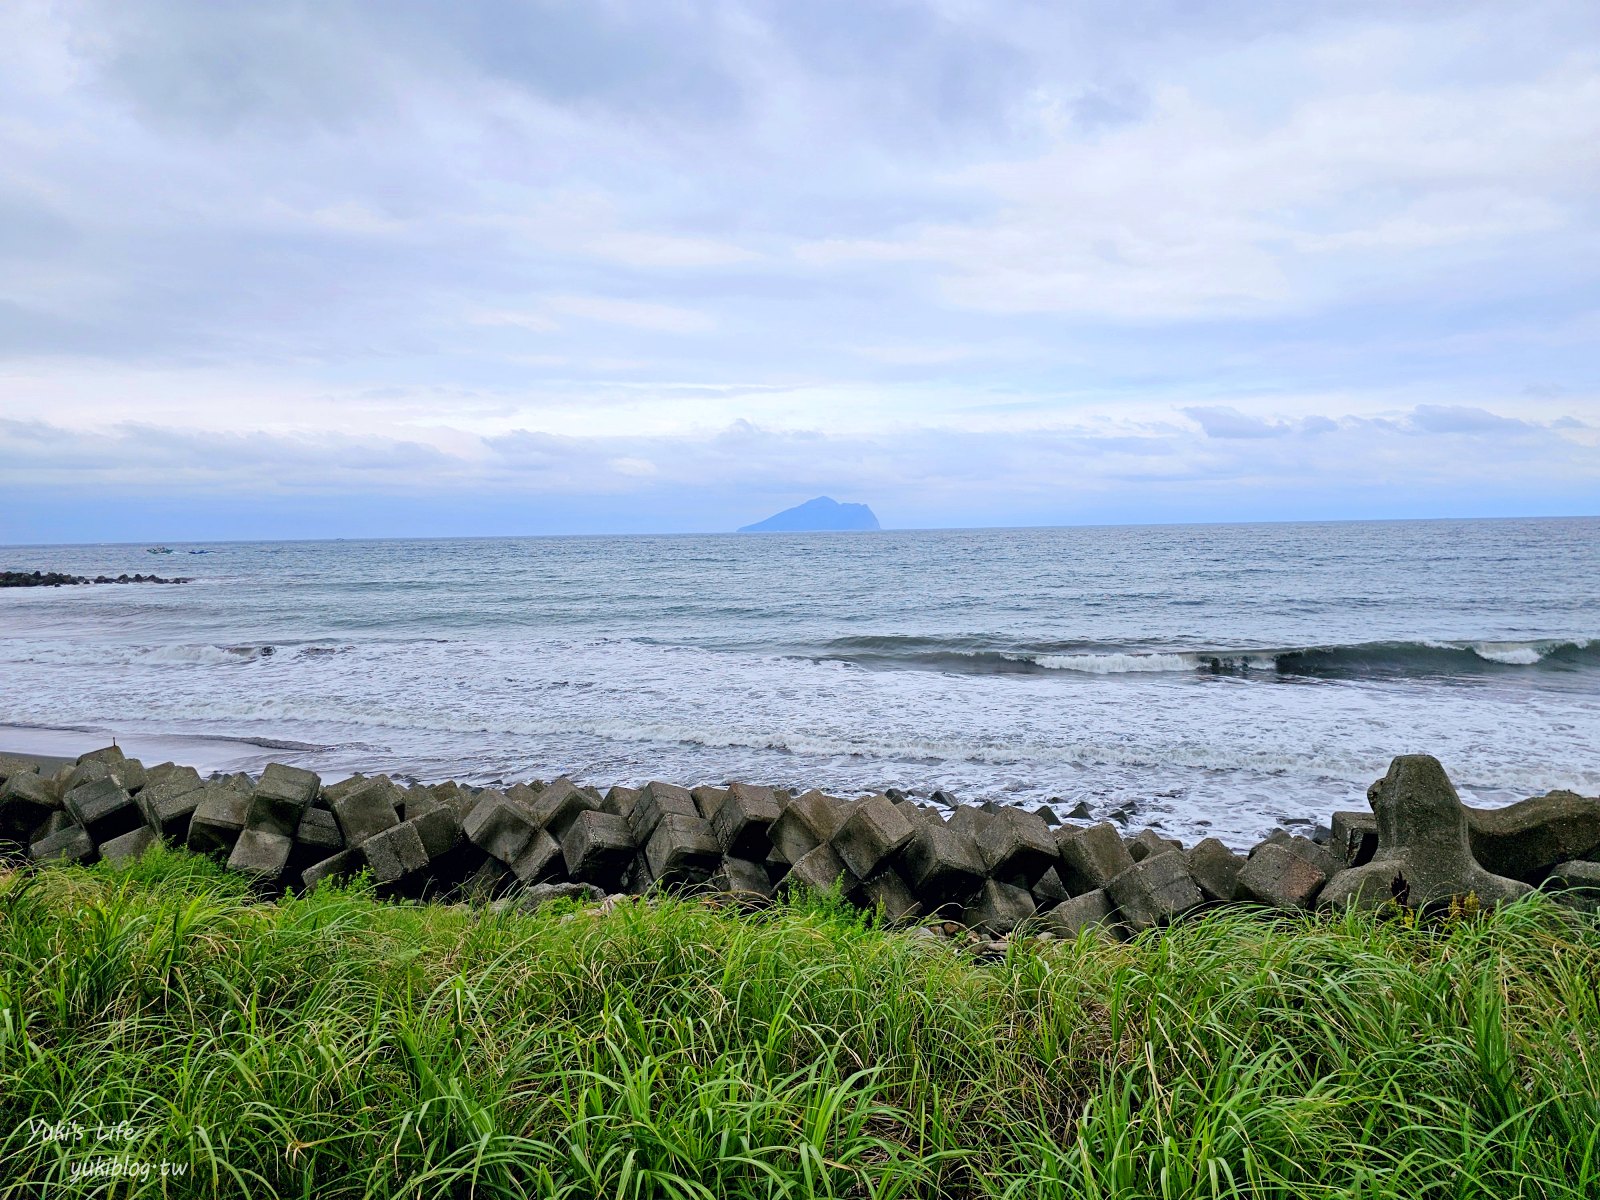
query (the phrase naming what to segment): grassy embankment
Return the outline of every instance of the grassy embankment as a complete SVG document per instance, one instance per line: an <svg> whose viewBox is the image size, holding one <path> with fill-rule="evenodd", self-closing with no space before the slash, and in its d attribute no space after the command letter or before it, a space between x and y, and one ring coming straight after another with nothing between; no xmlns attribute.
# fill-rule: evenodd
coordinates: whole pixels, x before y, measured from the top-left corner
<svg viewBox="0 0 1600 1200"><path fill-rule="evenodd" d="M81 1175L89 1163L151 1164L148 1179L115 1179L115 1194L270 1196L561 1196L1408 1197L1597 1197L1600 1187L1600 925L1535 898L1491 917L1420 929L1394 919L1274 919L1227 911L1127 944L1019 944L1002 963L977 963L950 943L883 931L823 899L751 915L685 900L632 905L605 915L561 905L528 915L380 903L359 886L263 905L208 860L162 851L126 868L52 869L0 878L0 1196L101 1194L113 1181ZM83 1139L44 1140L76 1123ZM188 1171L161 1181L163 1161Z"/></svg>

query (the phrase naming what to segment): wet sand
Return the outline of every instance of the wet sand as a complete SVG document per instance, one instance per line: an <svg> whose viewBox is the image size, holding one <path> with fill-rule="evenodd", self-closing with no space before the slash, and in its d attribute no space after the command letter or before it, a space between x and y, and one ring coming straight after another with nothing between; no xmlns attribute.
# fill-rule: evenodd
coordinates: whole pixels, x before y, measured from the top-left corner
<svg viewBox="0 0 1600 1200"><path fill-rule="evenodd" d="M139 735L124 737L103 729L0 726L0 754L34 759L41 763L41 773L53 773L61 764L75 761L78 756L116 743L126 755L149 765L170 761L193 766L204 775L242 771L257 773L272 760L296 766L298 755L292 750L279 747L265 747L242 741L191 735Z"/></svg>

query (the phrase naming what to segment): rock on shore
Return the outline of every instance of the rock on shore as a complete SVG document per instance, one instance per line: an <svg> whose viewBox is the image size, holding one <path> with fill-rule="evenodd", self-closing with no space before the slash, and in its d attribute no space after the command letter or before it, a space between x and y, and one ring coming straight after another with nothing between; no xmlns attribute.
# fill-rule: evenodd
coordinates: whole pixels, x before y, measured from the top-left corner
<svg viewBox="0 0 1600 1200"><path fill-rule="evenodd" d="M32 572L20 571L0 571L0 588L77 586L75 585L144 583L157 584L181 584L192 582L190 578L165 578L150 574L123 574L113 577L102 575L93 577L77 576L55 572L41 572L36 570Z"/></svg>
<svg viewBox="0 0 1600 1200"><path fill-rule="evenodd" d="M1466 809L1436 758L1399 756L1368 794L1372 812L1337 812L1326 835L1311 839L1278 829L1244 855L1209 837L1190 848L1149 828L1127 837L1111 822L1047 824L1042 814L999 805L933 807L892 791L854 799L739 783L689 789L665 781L601 791L561 778L490 790L459 785L406 786L382 774L325 784L313 771L273 763L257 778L240 774L203 780L192 768L165 763L147 768L112 745L42 775L33 760L0 756L0 850L37 862L131 858L164 841L223 859L267 896L368 870L386 896L535 905L557 896L594 897L665 890L723 894L734 903L761 904L789 888L830 889L894 922L960 932L987 945L1011 935L1074 937L1086 930L1121 938L1224 903L1291 910L1389 906L1424 911L1499 904L1541 885L1562 901L1592 911L1600 900L1600 800L1560 791L1494 811Z"/></svg>

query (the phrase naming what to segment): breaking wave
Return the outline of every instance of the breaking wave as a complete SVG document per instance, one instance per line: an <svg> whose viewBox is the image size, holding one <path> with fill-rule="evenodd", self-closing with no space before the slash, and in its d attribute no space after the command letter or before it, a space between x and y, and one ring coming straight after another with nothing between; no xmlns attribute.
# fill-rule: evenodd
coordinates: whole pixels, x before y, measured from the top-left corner
<svg viewBox="0 0 1600 1200"><path fill-rule="evenodd" d="M1026 674L1059 671L1098 676L1158 673L1181 673L1247 676L1253 674L1337 678L1370 677L1444 677L1516 669L1575 671L1600 668L1600 639L1518 641L1384 641L1338 645L1268 648L1208 648L1176 649L1086 645L996 647L991 640L972 638L941 640L910 637L861 637L835 640L810 658L882 669L917 669L972 674Z"/></svg>

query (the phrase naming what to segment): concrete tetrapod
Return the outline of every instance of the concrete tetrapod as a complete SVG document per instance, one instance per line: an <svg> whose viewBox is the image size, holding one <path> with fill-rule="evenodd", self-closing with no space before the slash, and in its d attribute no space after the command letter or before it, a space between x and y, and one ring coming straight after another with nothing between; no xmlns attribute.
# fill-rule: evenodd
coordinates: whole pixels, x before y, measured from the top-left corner
<svg viewBox="0 0 1600 1200"><path fill-rule="evenodd" d="M1368 793L1378 823L1378 847L1370 864L1338 872L1322 890L1318 900L1322 906L1373 908L1390 901L1417 909L1435 907L1472 894L1485 907L1517 898L1532 889L1525 883L1490 873L1471 855L1467 811L1439 761L1431 755L1412 754L1394 757L1384 778Z"/></svg>

